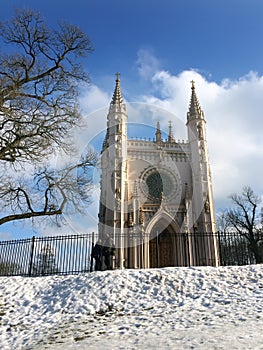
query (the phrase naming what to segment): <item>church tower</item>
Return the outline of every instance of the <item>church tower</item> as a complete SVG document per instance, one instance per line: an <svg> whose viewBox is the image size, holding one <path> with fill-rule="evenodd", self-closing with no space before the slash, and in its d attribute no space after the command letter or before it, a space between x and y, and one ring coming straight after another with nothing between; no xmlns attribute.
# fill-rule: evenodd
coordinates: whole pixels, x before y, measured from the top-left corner
<svg viewBox="0 0 263 350"><path fill-rule="evenodd" d="M212 188L211 174L208 156L208 152L206 136L206 122L195 91L194 81L191 81L192 86L191 89L192 90L189 108L187 115L187 124L188 140L190 148L191 158L192 178L193 193L191 206L192 214L192 225L195 232L216 232L214 206Z"/></svg>
<svg viewBox="0 0 263 350"><path fill-rule="evenodd" d="M206 122L195 91L194 81L191 87L191 95L186 125L188 134L188 141L177 140L173 132L172 121L169 122L167 134L162 132L160 121L157 122L155 134L152 139L141 138L127 139L127 114L120 87L120 75L117 73L115 88L107 117L107 129L101 155L101 187L99 217L99 237L103 245L114 245L116 249L113 268L143 268L173 266L210 265L215 266L219 264L212 185L208 155L206 135ZM164 134L168 135L167 139L163 138Z"/></svg>
<svg viewBox="0 0 263 350"><path fill-rule="evenodd" d="M106 237L110 237L113 241L114 246L122 247L124 244L122 241L122 234L126 231L127 211L125 207L127 202L127 120L126 107L123 101L120 85L120 74L116 73L116 83L115 88L107 117L107 129L101 155L101 189L100 200L99 223L99 233L101 238L105 241ZM122 256L123 251L121 249L119 259L121 268L123 259Z"/></svg>

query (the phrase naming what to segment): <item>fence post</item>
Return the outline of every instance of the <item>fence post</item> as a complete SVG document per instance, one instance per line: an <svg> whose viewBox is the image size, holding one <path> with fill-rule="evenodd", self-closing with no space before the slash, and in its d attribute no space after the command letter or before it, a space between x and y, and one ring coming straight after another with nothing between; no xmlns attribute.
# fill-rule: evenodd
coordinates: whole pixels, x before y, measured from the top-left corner
<svg viewBox="0 0 263 350"><path fill-rule="evenodd" d="M222 256L221 240L221 232L219 231L217 231L217 238L218 254L218 260L219 266L224 266L225 264L223 265L222 262L223 261Z"/></svg>
<svg viewBox="0 0 263 350"><path fill-rule="evenodd" d="M31 249L30 256L29 265L28 276L31 276L32 272L33 260L34 250L35 240L35 236L33 236L31 242Z"/></svg>
<svg viewBox="0 0 263 350"><path fill-rule="evenodd" d="M90 255L90 272L94 271L93 270L93 258L92 254L94 246L94 232L92 232L92 241Z"/></svg>

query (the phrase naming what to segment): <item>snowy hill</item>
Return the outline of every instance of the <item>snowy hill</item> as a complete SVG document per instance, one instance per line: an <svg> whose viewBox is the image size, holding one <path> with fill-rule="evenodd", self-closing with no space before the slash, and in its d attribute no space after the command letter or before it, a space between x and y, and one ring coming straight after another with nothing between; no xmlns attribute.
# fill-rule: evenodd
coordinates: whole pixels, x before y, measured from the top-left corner
<svg viewBox="0 0 263 350"><path fill-rule="evenodd" d="M263 349L263 265L232 267L169 268L142 270L118 270L71 276L56 276L31 278L15 277L0 277L0 349L7 349L117 349Z"/></svg>

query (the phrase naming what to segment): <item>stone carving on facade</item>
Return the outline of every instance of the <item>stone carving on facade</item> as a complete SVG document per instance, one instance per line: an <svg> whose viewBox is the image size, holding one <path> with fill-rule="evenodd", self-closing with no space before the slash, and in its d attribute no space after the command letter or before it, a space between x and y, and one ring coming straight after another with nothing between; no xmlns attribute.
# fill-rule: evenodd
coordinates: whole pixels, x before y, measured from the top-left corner
<svg viewBox="0 0 263 350"><path fill-rule="evenodd" d="M209 198L207 197L205 201L204 207L205 209L205 211L207 214L210 213L210 207Z"/></svg>

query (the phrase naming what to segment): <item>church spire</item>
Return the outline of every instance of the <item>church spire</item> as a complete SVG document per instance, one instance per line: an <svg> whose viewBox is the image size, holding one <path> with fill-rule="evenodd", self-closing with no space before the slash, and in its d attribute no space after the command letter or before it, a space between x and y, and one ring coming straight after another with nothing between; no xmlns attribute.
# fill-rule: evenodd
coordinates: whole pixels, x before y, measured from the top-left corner
<svg viewBox="0 0 263 350"><path fill-rule="evenodd" d="M192 84L191 89L192 91L191 98L189 106L189 110L187 114L187 118L188 120L194 118L194 119L199 118L204 119L203 112L201 108L196 94L195 89L194 81L192 79L191 84Z"/></svg>
<svg viewBox="0 0 263 350"><path fill-rule="evenodd" d="M122 95L120 87L120 73L116 73L116 84L112 99L111 104L115 105L117 104L121 104L123 101Z"/></svg>
<svg viewBox="0 0 263 350"><path fill-rule="evenodd" d="M157 143L161 143L162 141L162 136L160 128L160 123L161 122L157 121L156 131L155 133L156 137L156 141Z"/></svg>
<svg viewBox="0 0 263 350"><path fill-rule="evenodd" d="M168 142L175 142L174 136L173 133L172 121L169 121L169 129Z"/></svg>

